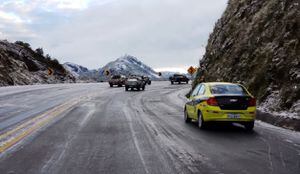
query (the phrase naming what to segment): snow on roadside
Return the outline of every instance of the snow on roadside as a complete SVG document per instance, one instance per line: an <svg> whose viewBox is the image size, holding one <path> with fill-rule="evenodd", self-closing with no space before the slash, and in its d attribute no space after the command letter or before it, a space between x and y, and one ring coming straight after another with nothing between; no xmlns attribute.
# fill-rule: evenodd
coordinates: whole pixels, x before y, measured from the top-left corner
<svg viewBox="0 0 300 174"><path fill-rule="evenodd" d="M272 131L273 132L277 132L283 135L284 135L286 143L287 142L289 142L294 144L298 146L300 146L300 144L296 144L296 143L300 143L300 132L295 131L288 129L283 128L281 127L275 126L271 124L258 120L256 120L256 124L264 128ZM288 138L290 139L287 139Z"/></svg>
<svg viewBox="0 0 300 174"><path fill-rule="evenodd" d="M279 91L272 91L274 92L270 95L268 97L265 101L258 106L258 109L263 112L272 114L272 115L285 118L291 118L300 119L300 100L299 100L292 106L290 110L286 111L275 111L274 107L275 108L279 108L278 107L280 103L280 98Z"/></svg>

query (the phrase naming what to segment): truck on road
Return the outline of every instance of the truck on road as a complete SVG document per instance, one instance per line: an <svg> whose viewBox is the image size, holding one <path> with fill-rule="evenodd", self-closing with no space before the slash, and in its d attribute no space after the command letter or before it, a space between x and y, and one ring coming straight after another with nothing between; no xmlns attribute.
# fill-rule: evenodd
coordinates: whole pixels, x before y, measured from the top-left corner
<svg viewBox="0 0 300 174"><path fill-rule="evenodd" d="M174 74L174 75L169 78L169 79L171 82L171 84L174 84L175 82L179 84L181 84L183 82L187 84L189 83L189 79L186 75L180 74Z"/></svg>
<svg viewBox="0 0 300 174"><path fill-rule="evenodd" d="M109 83L110 87L114 87L112 86L117 85L119 87L121 87L125 85L125 81L128 79L124 76L122 75L113 75L109 81Z"/></svg>
<svg viewBox="0 0 300 174"><path fill-rule="evenodd" d="M146 82L146 81L139 76L132 76L128 78L125 83L125 90L128 91L129 89L134 90L132 89L137 89L138 91L143 90L143 91L145 90Z"/></svg>

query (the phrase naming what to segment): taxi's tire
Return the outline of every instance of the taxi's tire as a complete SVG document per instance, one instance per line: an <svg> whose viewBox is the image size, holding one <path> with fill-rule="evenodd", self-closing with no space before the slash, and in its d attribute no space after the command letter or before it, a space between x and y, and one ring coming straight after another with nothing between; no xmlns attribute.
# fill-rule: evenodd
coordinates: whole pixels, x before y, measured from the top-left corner
<svg viewBox="0 0 300 174"><path fill-rule="evenodd" d="M190 123L192 119L190 118L189 117L187 112L185 108L184 113L184 119L185 123Z"/></svg>
<svg viewBox="0 0 300 174"><path fill-rule="evenodd" d="M137 91L140 91L140 87L139 88L138 86Z"/></svg>
<svg viewBox="0 0 300 174"><path fill-rule="evenodd" d="M127 87L125 87L125 91L128 91L130 89Z"/></svg>
<svg viewBox="0 0 300 174"><path fill-rule="evenodd" d="M113 84L110 84L110 87L113 87Z"/></svg>
<svg viewBox="0 0 300 174"><path fill-rule="evenodd" d="M174 83L172 80L171 82L172 86Z"/></svg>
<svg viewBox="0 0 300 174"><path fill-rule="evenodd" d="M201 129L205 129L206 128L206 124L204 120L203 121L203 117L201 111L198 111L198 115L197 126Z"/></svg>
<svg viewBox="0 0 300 174"><path fill-rule="evenodd" d="M145 86L143 86L142 89L143 92L145 90Z"/></svg>
<svg viewBox="0 0 300 174"><path fill-rule="evenodd" d="M252 131L254 127L254 121L250 122L244 123L244 128L245 126L246 131Z"/></svg>

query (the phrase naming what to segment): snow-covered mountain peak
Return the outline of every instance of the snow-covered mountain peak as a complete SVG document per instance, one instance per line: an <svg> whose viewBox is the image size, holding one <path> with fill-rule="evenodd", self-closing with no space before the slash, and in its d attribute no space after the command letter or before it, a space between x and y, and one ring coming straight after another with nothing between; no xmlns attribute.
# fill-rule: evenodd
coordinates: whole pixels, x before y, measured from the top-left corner
<svg viewBox="0 0 300 174"><path fill-rule="evenodd" d="M64 68L68 70L70 72L75 76L77 77L81 75L83 73L85 73L89 71L88 68L82 66L74 63L68 62L67 62L63 64Z"/></svg>
<svg viewBox="0 0 300 174"><path fill-rule="evenodd" d="M135 57L130 55L125 55L117 59L117 61L132 62L142 62L140 61Z"/></svg>
<svg viewBox="0 0 300 174"><path fill-rule="evenodd" d="M132 74L148 76L154 79L156 79L160 78L157 73L152 68L147 65L146 65L139 60L135 57L130 55L125 55L109 63L101 69L104 70L102 71L108 70L113 74L119 74L128 75Z"/></svg>

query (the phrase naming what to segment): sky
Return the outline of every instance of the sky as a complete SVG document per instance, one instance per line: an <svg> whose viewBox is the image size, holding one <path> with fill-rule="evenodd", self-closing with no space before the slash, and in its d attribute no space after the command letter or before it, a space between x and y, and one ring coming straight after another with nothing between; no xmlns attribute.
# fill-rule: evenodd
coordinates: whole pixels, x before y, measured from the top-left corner
<svg viewBox="0 0 300 174"><path fill-rule="evenodd" d="M30 43L33 48L43 47L44 52L58 59L61 63L70 62L82 65L92 69L96 69L103 66L107 63L127 54L137 57L146 64L158 70L183 70L190 66L198 66L199 61L205 52L205 48L209 35L213 30L214 25L221 16L227 5L227 0L0 0L0 39L6 39L12 42L20 40Z"/></svg>

